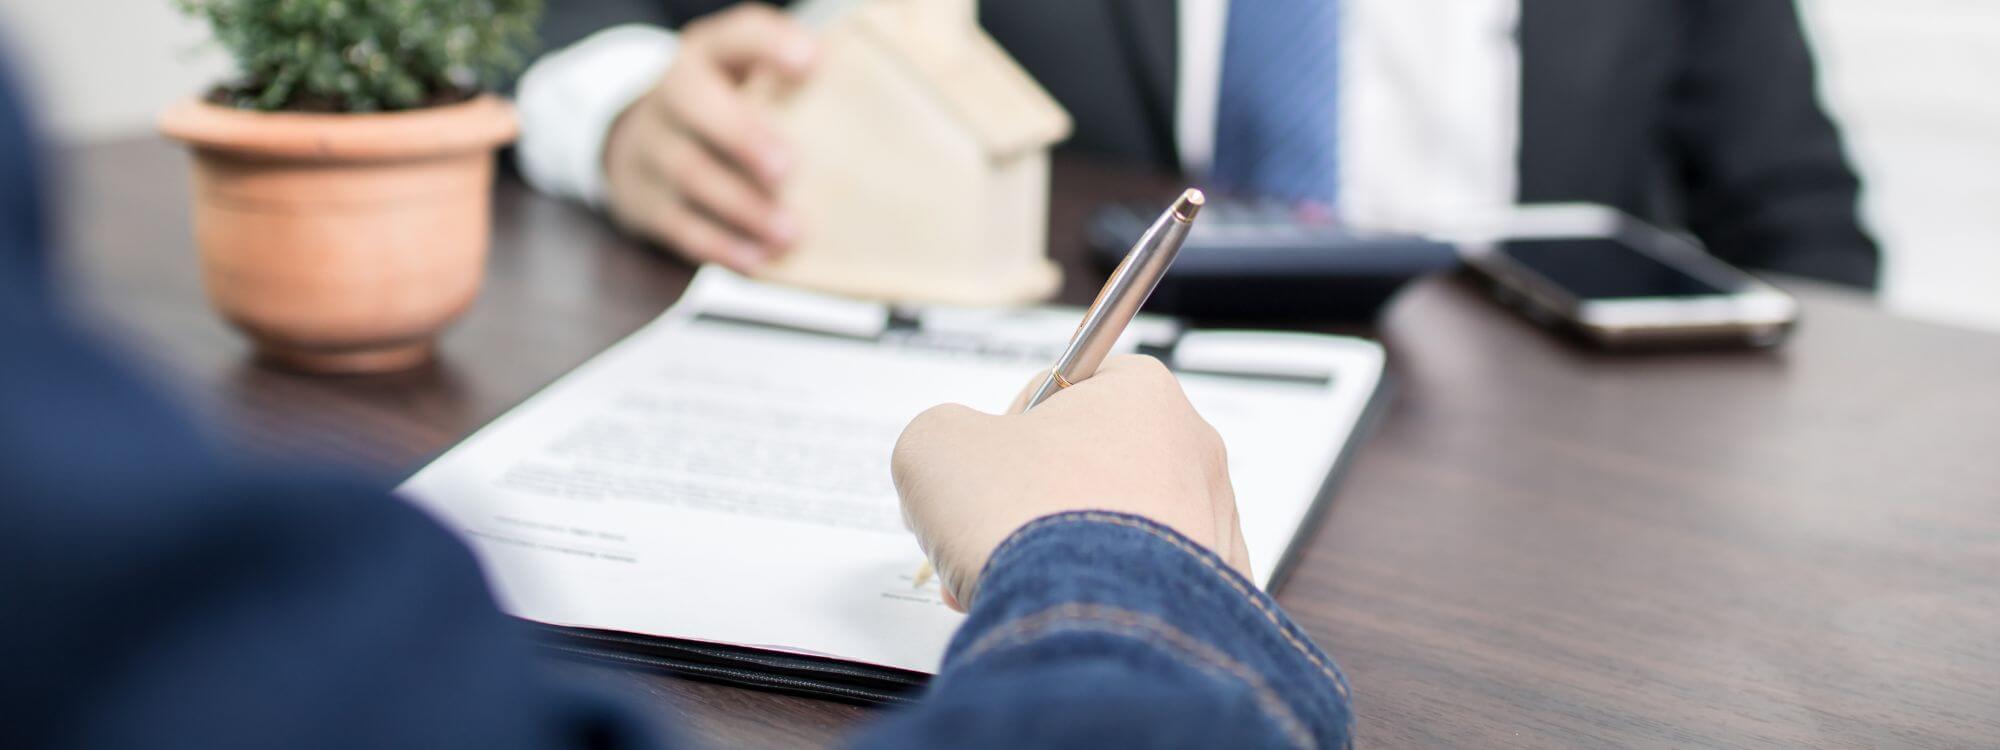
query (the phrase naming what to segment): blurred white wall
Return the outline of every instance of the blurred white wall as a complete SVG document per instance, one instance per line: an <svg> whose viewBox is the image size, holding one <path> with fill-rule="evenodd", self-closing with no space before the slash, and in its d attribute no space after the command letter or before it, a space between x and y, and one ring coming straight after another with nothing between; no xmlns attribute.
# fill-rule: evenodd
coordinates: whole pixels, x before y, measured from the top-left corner
<svg viewBox="0 0 2000 750"><path fill-rule="evenodd" d="M206 41L206 27L182 16L168 0L0 0L0 34L19 79L39 102L48 128L59 138L72 142L149 133L156 114L168 103L201 90L224 76L231 69L225 56Z"/></svg>
<svg viewBox="0 0 2000 750"><path fill-rule="evenodd" d="M1884 296L1890 306L1907 314L2000 330L2000 0L1799 0L1824 66L1824 96L1847 128L1850 148L1867 181L1864 216L1888 249ZM219 51L203 45L204 30L172 10L169 0L0 0L0 34L18 59L57 136L71 142L146 134L160 108L219 79L229 67Z"/></svg>
<svg viewBox="0 0 2000 750"><path fill-rule="evenodd" d="M1887 250L1884 296L1889 305L1907 314L2000 330L2000 3L1993 0L1800 0L1823 65L1823 96L1845 125L1849 148L1866 179L1863 214Z"/></svg>

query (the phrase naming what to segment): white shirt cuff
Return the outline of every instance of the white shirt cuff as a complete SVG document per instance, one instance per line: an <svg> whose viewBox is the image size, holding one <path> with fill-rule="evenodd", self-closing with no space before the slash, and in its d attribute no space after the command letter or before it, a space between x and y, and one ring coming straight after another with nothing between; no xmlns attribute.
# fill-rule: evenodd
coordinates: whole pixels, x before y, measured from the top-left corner
<svg viewBox="0 0 2000 750"><path fill-rule="evenodd" d="M524 74L517 85L516 100L522 131L516 151L517 164L529 183L540 191L598 206L604 201L603 149L612 125L625 108L651 88L670 63L678 42L675 33L655 26L632 23L600 31L568 47L540 57Z"/></svg>

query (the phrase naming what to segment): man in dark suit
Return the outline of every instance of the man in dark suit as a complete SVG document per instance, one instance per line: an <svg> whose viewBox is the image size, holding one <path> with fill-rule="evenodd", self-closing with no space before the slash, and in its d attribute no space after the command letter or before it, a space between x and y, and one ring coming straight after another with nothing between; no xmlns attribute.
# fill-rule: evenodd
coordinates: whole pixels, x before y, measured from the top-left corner
<svg viewBox="0 0 2000 750"><path fill-rule="evenodd" d="M1837 130L1816 99L1814 66L1792 0L1485 0L1438 5L1417 0L1008 0L984 3L980 21L1073 114L1077 129L1067 148L1205 179L1240 189L1338 205L1353 221L1399 229L1428 230L1514 203L1591 202L1694 231L1714 253L1737 264L1874 287L1879 251L1857 220L1858 180L1845 158ZM523 81L523 167L539 187L606 205L619 221L695 258L749 268L782 251L795 230L769 197L783 178L783 147L729 96L740 76L761 65L798 77L811 74L811 38L781 16L716 0L574 0L552 4L543 35L553 54ZM549 93L590 87L589 95Z"/></svg>

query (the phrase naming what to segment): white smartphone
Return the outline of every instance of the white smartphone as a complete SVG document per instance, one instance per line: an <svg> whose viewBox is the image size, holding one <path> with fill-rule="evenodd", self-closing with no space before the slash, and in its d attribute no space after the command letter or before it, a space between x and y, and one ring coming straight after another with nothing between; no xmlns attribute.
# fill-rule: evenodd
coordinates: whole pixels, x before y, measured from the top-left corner
<svg viewBox="0 0 2000 750"><path fill-rule="evenodd" d="M1798 303L1792 296L1706 253L1697 242L1603 207L1555 206L1522 208L1499 239L1468 246L1466 263L1488 279L1497 297L1540 323L1570 330L1595 343L1609 347L1709 343L1775 346L1798 321Z"/></svg>

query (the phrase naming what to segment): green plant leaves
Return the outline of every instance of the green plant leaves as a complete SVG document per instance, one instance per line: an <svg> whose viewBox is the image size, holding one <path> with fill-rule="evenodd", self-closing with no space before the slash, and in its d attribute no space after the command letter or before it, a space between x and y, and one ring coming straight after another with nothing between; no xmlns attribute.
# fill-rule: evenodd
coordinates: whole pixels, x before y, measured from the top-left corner
<svg viewBox="0 0 2000 750"><path fill-rule="evenodd" d="M209 22L217 42L235 58L242 79L220 90L224 103L251 109L356 112L408 109L455 101L478 90L493 87L523 64L535 43L535 24L541 11L542 0L172 0L183 12Z"/></svg>

